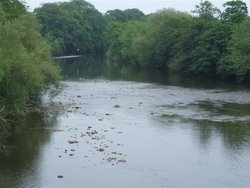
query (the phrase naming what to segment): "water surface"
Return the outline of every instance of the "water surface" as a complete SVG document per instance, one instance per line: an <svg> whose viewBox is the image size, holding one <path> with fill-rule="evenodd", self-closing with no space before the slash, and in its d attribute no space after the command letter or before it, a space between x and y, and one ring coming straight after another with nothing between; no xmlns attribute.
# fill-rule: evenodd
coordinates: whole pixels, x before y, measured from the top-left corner
<svg viewBox="0 0 250 188"><path fill-rule="evenodd" d="M175 76L167 77L162 73L121 68L117 70L101 66L101 61L81 59L75 61L69 60L62 62L65 90L53 100L44 97L44 105L52 109L61 105L66 107L55 114L55 110L30 114L25 121L18 125L14 135L10 138L8 143L10 155L0 160L0 187L250 187L250 100L248 88L233 85L196 82L179 78Z"/></svg>

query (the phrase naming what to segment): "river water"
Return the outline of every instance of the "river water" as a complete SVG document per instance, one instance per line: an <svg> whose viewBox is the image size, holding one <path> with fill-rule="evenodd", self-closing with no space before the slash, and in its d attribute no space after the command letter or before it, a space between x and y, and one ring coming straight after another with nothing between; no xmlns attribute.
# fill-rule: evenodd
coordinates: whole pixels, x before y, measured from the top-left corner
<svg viewBox="0 0 250 188"><path fill-rule="evenodd" d="M24 121L17 125L13 135L8 141L9 156L0 159L0 187L141 187L250 187L250 88L205 81L195 82L175 76L166 77L163 73L147 71L137 71L120 67L115 69L105 67L97 60L85 59L67 60L61 62L62 72L65 88L63 92L53 99L44 96L44 110L29 114Z"/></svg>

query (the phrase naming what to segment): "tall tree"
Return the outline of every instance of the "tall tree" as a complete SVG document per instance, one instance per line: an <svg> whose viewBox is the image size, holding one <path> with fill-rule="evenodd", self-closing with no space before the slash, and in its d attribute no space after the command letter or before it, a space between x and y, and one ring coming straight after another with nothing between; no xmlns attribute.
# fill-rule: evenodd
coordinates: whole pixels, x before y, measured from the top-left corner
<svg viewBox="0 0 250 188"><path fill-rule="evenodd" d="M104 35L104 31L105 27L103 19L102 14L95 9L93 5L83 0L73 0L69 2L57 3L52 3L44 4L41 8L35 9L35 14L38 18L39 22L42 26L42 33L50 42L53 47L54 51L54 55L86 54L95 53L102 53L105 49Z"/></svg>
<svg viewBox="0 0 250 188"><path fill-rule="evenodd" d="M229 43L229 52L225 57L221 59L218 65L218 72L222 78L238 80L236 81L241 82L250 82L250 57L249 53L250 49L250 32L249 34L250 26L250 18L246 18L245 21L240 24L238 24L233 27L232 34L232 38Z"/></svg>
<svg viewBox="0 0 250 188"><path fill-rule="evenodd" d="M222 19L223 19L230 22L235 23L242 23L247 16L248 14L248 8L245 2L244 2L240 0L231 0L233 1L229 1L224 4L225 10L222 14Z"/></svg>
<svg viewBox="0 0 250 188"><path fill-rule="evenodd" d="M191 12L199 15L198 16L198 17L203 19L208 20L213 19L219 16L221 12L220 11L219 9L215 7L212 3L206 0L206 1L201 0L201 1L198 6L197 4L195 7L197 8Z"/></svg>
<svg viewBox="0 0 250 188"><path fill-rule="evenodd" d="M39 32L39 26L34 16L29 13L22 12L17 15L13 2L17 3L17 6L24 7L16 1L9 0L9 2L5 1L0 3L0 47L0 102L1 106L5 106L5 110L7 111L6 115L11 116L19 115L24 113L25 106L31 99L39 97L40 93L49 89L50 85L57 84L59 77L58 69L52 64L50 50L49 46ZM15 17L9 16L7 15L15 15Z"/></svg>
<svg viewBox="0 0 250 188"><path fill-rule="evenodd" d="M136 8L132 9L127 9L123 11L118 9L112 10L107 11L105 14L106 19L115 21L122 22L135 21L144 20L145 18L145 14L138 9L134 9Z"/></svg>
<svg viewBox="0 0 250 188"><path fill-rule="evenodd" d="M11 19L17 18L21 15L25 14L26 12L26 8L24 4L23 4L18 0L1 0L0 4L2 7L2 8L6 15L6 18L9 20L13 20Z"/></svg>

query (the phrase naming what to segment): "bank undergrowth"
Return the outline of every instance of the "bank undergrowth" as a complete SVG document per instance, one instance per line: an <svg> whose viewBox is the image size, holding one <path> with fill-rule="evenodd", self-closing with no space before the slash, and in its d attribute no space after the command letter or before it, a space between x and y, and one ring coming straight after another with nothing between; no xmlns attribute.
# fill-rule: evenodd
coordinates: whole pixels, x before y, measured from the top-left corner
<svg viewBox="0 0 250 188"><path fill-rule="evenodd" d="M32 101L39 100L41 93L49 91L51 87L57 88L59 84L59 69L54 65L53 65L50 51L50 47L44 38L40 35L40 29L35 17L30 13L28 13L24 5L17 0L2 0L0 3L0 76L0 123L1 133L0 137L3 138L6 133L6 125L9 120L13 120L24 115L26 112L26 105Z"/></svg>

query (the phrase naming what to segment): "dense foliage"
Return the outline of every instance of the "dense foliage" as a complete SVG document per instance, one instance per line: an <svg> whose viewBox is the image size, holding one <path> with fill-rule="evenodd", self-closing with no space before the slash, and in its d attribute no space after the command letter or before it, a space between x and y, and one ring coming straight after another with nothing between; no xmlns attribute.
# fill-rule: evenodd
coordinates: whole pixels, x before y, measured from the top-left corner
<svg viewBox="0 0 250 188"><path fill-rule="evenodd" d="M39 26L34 16L26 11L25 6L17 0L2 0L0 3L0 75L0 124L4 121L4 117L20 115L24 113L26 104L33 99L38 97L41 92L48 90L51 85L57 85L59 78L58 69L52 64L51 60L50 47L42 37L39 32Z"/></svg>
<svg viewBox="0 0 250 188"><path fill-rule="evenodd" d="M57 56L62 55L91 54L104 52L105 48L104 35L104 20L102 14L95 9L93 5L83 0L72 0L71 2L53 3L44 4L41 8L35 9L35 14L38 20L42 27L42 33L49 41L53 48L53 54Z"/></svg>
<svg viewBox="0 0 250 188"><path fill-rule="evenodd" d="M105 14L106 19L107 19L120 22L124 22L140 20L145 20L145 14L139 10L134 8L135 9L127 9L123 11L118 9L112 10L107 11Z"/></svg>
<svg viewBox="0 0 250 188"><path fill-rule="evenodd" d="M230 79L231 81L248 82L250 75L247 49L250 44L248 41L249 18L246 3L240 0L231 0L224 3L224 10L222 11L217 8L209 1L201 1L190 14L177 11L173 9L166 9L146 16L139 9L115 10L111 10L102 15L90 4L83 0L73 0L70 2L45 4L40 8L35 10L35 13L42 26L42 32L49 40L54 50L54 55L85 54L92 54L98 52L106 52L108 59L108 63L116 66L125 65L132 65L138 68L147 68L164 70L168 70L183 75L215 79Z"/></svg>
<svg viewBox="0 0 250 188"><path fill-rule="evenodd" d="M221 11L208 1L201 1L193 12L196 16L170 9L162 10L150 15L147 19L140 21L131 21L127 22L117 19L109 23L107 35L108 47L107 53L109 61L115 64L127 64L145 68L167 70L188 76L216 79L228 79L232 81L245 82L250 82L250 58L248 49L250 48L250 37L249 33L250 27L250 20L248 17L247 5L242 1L238 0L232 0L224 4L225 10Z"/></svg>

